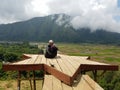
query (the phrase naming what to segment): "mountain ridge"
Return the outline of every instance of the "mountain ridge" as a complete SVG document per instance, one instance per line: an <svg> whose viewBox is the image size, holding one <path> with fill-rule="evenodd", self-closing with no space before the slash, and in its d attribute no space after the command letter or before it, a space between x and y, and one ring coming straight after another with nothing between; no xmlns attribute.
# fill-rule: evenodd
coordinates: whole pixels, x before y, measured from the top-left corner
<svg viewBox="0 0 120 90"><path fill-rule="evenodd" d="M77 30L72 27L69 22L70 22L71 18L70 16L63 14L54 14L56 15L51 15L43 17L37 17L24 21L14 23L6 24L1 24L0 27L0 40L3 41L36 41L45 42L49 40L50 39L52 39L58 42L66 42L83 43L119 43L120 41L120 33L112 32L110 32L100 29L93 32L88 28L83 28L77 29Z"/></svg>

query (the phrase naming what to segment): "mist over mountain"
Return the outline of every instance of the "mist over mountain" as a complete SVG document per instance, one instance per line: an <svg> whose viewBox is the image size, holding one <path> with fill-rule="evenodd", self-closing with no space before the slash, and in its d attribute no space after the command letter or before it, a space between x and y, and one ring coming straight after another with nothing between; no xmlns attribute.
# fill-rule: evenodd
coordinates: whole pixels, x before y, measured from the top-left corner
<svg viewBox="0 0 120 90"><path fill-rule="evenodd" d="M34 41L45 42L49 40L50 39L52 39L58 42L65 42L82 43L115 43L119 44L120 40L120 33L112 32L107 31L102 29L98 29L94 31L91 31L91 29L87 27L75 29L72 25L70 21L71 21L72 17L69 16L64 14L53 14L55 15L51 15L42 17L36 17L26 21L19 22L8 24L1 24L0 27L0 41Z"/></svg>

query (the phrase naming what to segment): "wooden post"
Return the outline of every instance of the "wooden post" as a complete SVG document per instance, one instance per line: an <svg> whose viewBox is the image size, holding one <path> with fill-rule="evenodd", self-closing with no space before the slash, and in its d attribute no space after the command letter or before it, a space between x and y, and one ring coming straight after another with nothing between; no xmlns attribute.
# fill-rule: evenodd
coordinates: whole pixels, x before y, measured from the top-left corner
<svg viewBox="0 0 120 90"><path fill-rule="evenodd" d="M86 73L85 69L84 71L81 71L81 74L86 74Z"/></svg>
<svg viewBox="0 0 120 90"><path fill-rule="evenodd" d="M33 71L33 84L34 90L36 90L36 86L35 75L35 71Z"/></svg>
<svg viewBox="0 0 120 90"><path fill-rule="evenodd" d="M31 90L34 90L32 88L32 84L30 76L30 71L28 71L28 77L30 84Z"/></svg>
<svg viewBox="0 0 120 90"><path fill-rule="evenodd" d="M97 70L94 70L93 73L94 79L97 83Z"/></svg>
<svg viewBox="0 0 120 90"><path fill-rule="evenodd" d="M17 86L18 90L20 90L20 85L21 73L22 72L18 71L18 81Z"/></svg>
<svg viewBox="0 0 120 90"><path fill-rule="evenodd" d="M32 83L30 79L29 79L31 90L33 90L32 87Z"/></svg>

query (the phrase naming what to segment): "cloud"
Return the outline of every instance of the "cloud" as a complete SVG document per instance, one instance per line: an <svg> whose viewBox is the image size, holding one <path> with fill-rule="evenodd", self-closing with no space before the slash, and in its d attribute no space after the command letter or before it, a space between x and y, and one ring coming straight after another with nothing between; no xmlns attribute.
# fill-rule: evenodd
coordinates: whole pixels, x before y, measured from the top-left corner
<svg viewBox="0 0 120 90"><path fill-rule="evenodd" d="M11 21L11 22L23 19L27 18L26 17L25 13L26 15L25 10L26 6L25 8L27 2L29 1L27 0L18 0L20 1L16 0L0 0L0 2L3 2L1 3L0 4L0 23L2 23L6 22L6 23Z"/></svg>
<svg viewBox="0 0 120 90"><path fill-rule="evenodd" d="M0 0L1 4L0 2L0 24L3 23L10 23L20 21L26 20L34 17L44 16L49 14L49 11L46 3L50 0Z"/></svg>
<svg viewBox="0 0 120 90"><path fill-rule="evenodd" d="M93 31L97 29L105 29L109 31L118 32L120 32L119 27L120 29L120 5L119 5L117 0L76 0L78 1L72 0L0 0L1 4L0 2L0 23L8 23L13 22L20 21L32 18L33 17L45 16L46 15L64 13L70 15L72 18L70 22L71 25L76 29L82 28L85 27L91 28L92 32Z"/></svg>
<svg viewBox="0 0 120 90"><path fill-rule="evenodd" d="M97 29L104 29L110 31L116 32L120 32L119 27L120 29L120 22L118 22L120 19L120 13L119 9L120 10L117 4L117 0L76 0L78 1L70 0L51 0L53 1L49 2L48 7L49 5L50 12L51 14L56 13L65 13L71 16L72 16L72 18L71 22L70 22L75 29L77 29L85 27L91 28L92 32L93 31Z"/></svg>
<svg viewBox="0 0 120 90"><path fill-rule="evenodd" d="M3 23L10 23L18 21L21 21L29 19L33 17L39 16L41 14L39 13L38 15L38 12L34 10L34 6L35 8L33 1L36 1L34 0L0 0L1 4L0 2L0 24Z"/></svg>
<svg viewBox="0 0 120 90"><path fill-rule="evenodd" d="M42 16L50 14L49 13L49 9L47 5L47 3L51 0L34 0L30 3L32 3L34 14L36 11L37 14L36 15L40 16L38 15Z"/></svg>

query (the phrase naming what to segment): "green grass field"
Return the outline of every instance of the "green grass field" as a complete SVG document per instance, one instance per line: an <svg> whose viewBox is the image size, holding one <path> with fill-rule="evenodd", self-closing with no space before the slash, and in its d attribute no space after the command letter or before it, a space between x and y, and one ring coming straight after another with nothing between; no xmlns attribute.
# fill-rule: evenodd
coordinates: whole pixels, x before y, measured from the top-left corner
<svg viewBox="0 0 120 90"><path fill-rule="evenodd" d="M92 44L62 44L58 43L57 45L58 45L60 51L64 54L79 56L91 56L92 60L98 61L100 62L104 62L112 64L119 64L120 66L120 46L108 45Z"/></svg>

